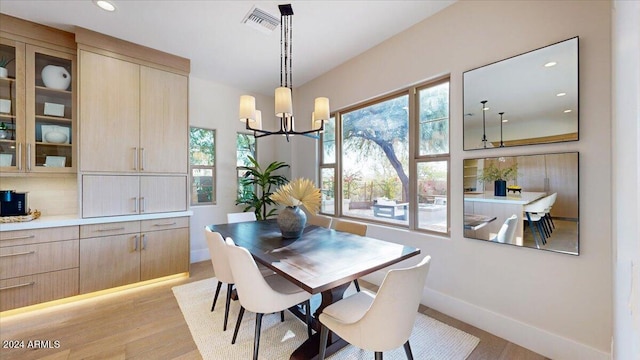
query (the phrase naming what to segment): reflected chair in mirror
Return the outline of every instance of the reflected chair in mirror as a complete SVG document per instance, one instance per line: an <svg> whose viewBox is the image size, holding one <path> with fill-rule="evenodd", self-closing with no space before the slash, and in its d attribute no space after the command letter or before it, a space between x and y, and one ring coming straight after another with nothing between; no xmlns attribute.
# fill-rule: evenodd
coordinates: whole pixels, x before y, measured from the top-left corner
<svg viewBox="0 0 640 360"><path fill-rule="evenodd" d="M557 199L557 192L550 195L548 201L548 206L545 210L545 218L549 227L551 230L555 229L555 225L552 218L551 213L550 215L551 210Z"/></svg>
<svg viewBox="0 0 640 360"><path fill-rule="evenodd" d="M246 222L255 221L257 220L256 216L254 212L240 212L238 213L227 213L227 223L231 223Z"/></svg>
<svg viewBox="0 0 640 360"><path fill-rule="evenodd" d="M408 268L390 270L386 275L376 295L365 291L359 292L338 301L326 307L319 316L321 326L319 354L318 359L324 360L329 330L347 342L359 348L375 352L375 359L382 359L382 352L403 346L408 359L413 359L409 341L422 297L431 258L427 256L418 264Z"/></svg>
<svg viewBox="0 0 640 360"><path fill-rule="evenodd" d="M333 226L336 231L341 231L350 233L362 236L365 236L367 231L367 225L350 221L335 218L333 222ZM360 288L359 283L357 279L353 280L357 291L360 292Z"/></svg>
<svg viewBox="0 0 640 360"><path fill-rule="evenodd" d="M226 245L224 240L220 233L211 231L208 227L205 227L205 235L216 279L218 280L211 310L213 312L219 295L222 283L226 283L227 285L223 331L226 331L228 319L231 296L234 283L233 277L226 253Z"/></svg>
<svg viewBox="0 0 640 360"><path fill-rule="evenodd" d="M527 221L533 236L536 243L536 247L539 248L541 244L546 245L546 238L550 235L544 223L545 210L548 206L549 196L538 200L537 200L523 206L524 216ZM536 234L536 229L537 231L537 237Z"/></svg>
<svg viewBox="0 0 640 360"><path fill-rule="evenodd" d="M511 217L507 218L503 224L495 237L490 240L502 243L514 244L514 237L517 225L518 220L518 216L514 213Z"/></svg>
<svg viewBox="0 0 640 360"><path fill-rule="evenodd" d="M326 228L328 229L331 228L332 220L332 218L327 216L319 215L307 215L307 223L311 225L314 225Z"/></svg>
<svg viewBox="0 0 640 360"><path fill-rule="evenodd" d="M262 276L252 256L248 250L240 246L236 246L231 238L226 238L227 251L241 307L239 313L231 344L235 344L239 329L245 310L256 313L253 359L257 360L258 356L262 319L264 314L280 312L284 322L284 310L303 303L306 310L307 334L311 337L311 313L310 302L311 294L281 276L276 274L266 277Z"/></svg>

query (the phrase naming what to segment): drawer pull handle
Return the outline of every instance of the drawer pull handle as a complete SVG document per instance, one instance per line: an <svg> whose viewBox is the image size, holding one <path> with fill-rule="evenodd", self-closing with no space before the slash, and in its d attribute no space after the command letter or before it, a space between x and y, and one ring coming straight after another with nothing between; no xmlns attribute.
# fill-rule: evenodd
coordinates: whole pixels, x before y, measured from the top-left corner
<svg viewBox="0 0 640 360"><path fill-rule="evenodd" d="M0 255L0 258L16 256L23 255L34 254L37 252L34 250L30 251L23 252L8 254Z"/></svg>
<svg viewBox="0 0 640 360"><path fill-rule="evenodd" d="M125 227L119 227L115 228L111 228L99 229L95 231L99 232L116 231L125 230Z"/></svg>
<svg viewBox="0 0 640 360"><path fill-rule="evenodd" d="M2 291L17 288L29 286L31 286L35 284L35 282L31 281L33 282L26 283L10 286L0 288L0 291Z"/></svg>
<svg viewBox="0 0 640 360"><path fill-rule="evenodd" d="M147 241L146 238L146 234L142 234L141 237L141 250L145 250L146 249L146 245Z"/></svg>
<svg viewBox="0 0 640 360"><path fill-rule="evenodd" d="M20 236L18 237L6 238L2 240L15 240L26 239L35 238L35 235L28 235L24 236Z"/></svg>
<svg viewBox="0 0 640 360"><path fill-rule="evenodd" d="M152 226L172 226L177 224L176 222L172 222L170 223L161 223L155 224Z"/></svg>
<svg viewBox="0 0 640 360"><path fill-rule="evenodd" d="M134 251L137 252L138 250L138 239L139 239L138 235L135 235L134 238Z"/></svg>

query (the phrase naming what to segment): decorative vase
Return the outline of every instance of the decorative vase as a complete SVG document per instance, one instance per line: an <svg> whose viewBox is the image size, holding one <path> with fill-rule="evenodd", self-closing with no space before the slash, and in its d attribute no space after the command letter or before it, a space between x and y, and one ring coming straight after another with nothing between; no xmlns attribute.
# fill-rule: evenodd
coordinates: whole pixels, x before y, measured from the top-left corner
<svg viewBox="0 0 640 360"><path fill-rule="evenodd" d="M41 73L43 82L46 87L49 88L61 90L65 90L69 87L71 80L71 76L65 68L61 66L48 65L43 68Z"/></svg>
<svg viewBox="0 0 640 360"><path fill-rule="evenodd" d="M497 196L506 196L506 190L507 188L506 183L508 183L504 180L495 180L494 183L494 195Z"/></svg>
<svg viewBox="0 0 640 360"><path fill-rule="evenodd" d="M299 207L295 206L292 207L288 206L278 214L277 223L281 231L283 238L296 238L300 237L305 227L307 219L306 215Z"/></svg>

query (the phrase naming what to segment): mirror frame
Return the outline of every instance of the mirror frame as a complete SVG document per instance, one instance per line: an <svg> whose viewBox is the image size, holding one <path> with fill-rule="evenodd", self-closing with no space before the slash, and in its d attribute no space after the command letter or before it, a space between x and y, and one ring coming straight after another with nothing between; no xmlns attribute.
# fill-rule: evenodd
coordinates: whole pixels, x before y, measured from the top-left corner
<svg viewBox="0 0 640 360"><path fill-rule="evenodd" d="M501 60L463 72L463 151L480 150L490 148L555 143L579 140L579 119L580 115L579 98L579 36L571 38ZM528 138L518 134L531 134L533 131L535 137ZM554 124L556 131L547 131ZM477 137L477 142L471 140L470 136ZM523 83L528 85L521 91ZM548 66L553 60L556 65ZM561 92L567 96L559 96ZM470 123L477 123L471 127ZM493 81L487 79L499 79Z"/></svg>

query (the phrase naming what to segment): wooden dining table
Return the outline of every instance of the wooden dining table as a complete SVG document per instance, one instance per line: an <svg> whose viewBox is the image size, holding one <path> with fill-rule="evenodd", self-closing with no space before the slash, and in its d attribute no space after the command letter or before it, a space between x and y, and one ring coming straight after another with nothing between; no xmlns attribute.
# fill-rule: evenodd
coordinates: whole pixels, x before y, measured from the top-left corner
<svg viewBox="0 0 640 360"><path fill-rule="evenodd" d="M247 248L256 261L270 268L277 273L312 294L319 294L312 298L313 318L313 327L317 332L306 341L291 355L290 359L312 359L317 355L319 347L319 333L320 325L317 318L325 307L343 298L345 291L352 281L358 278L420 254L420 249L373 238L334 230L308 224L299 238L293 239L283 239L275 218L269 220L213 225L208 226L213 231L218 232L223 236L232 238L236 245ZM327 356L346 346L346 342L333 334L327 345ZM297 307L289 309L304 320L303 315Z"/></svg>

